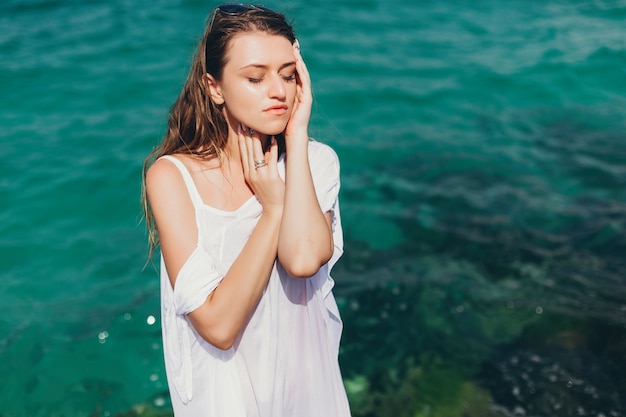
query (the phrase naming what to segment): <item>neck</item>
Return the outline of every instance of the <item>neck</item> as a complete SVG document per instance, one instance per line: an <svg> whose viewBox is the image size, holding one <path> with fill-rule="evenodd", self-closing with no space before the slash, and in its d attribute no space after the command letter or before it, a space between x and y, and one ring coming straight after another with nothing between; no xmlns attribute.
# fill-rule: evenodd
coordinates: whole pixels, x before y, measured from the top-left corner
<svg viewBox="0 0 626 417"><path fill-rule="evenodd" d="M226 148L225 150L227 160L230 165L235 164L240 165L241 161L239 145L239 138L236 130L234 130L232 126L229 125L229 130ZM261 142L264 153L266 151L269 145L268 141L269 137L266 135L256 133L255 135L260 137Z"/></svg>

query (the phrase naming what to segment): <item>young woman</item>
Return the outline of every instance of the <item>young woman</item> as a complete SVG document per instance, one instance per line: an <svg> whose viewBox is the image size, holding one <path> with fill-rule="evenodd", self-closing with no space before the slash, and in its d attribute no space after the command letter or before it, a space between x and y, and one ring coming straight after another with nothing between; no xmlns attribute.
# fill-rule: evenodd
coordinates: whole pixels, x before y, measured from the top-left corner
<svg viewBox="0 0 626 417"><path fill-rule="evenodd" d="M332 292L333 280L328 273L341 254L343 245L338 203L339 167L337 156L328 146L310 140L307 133L312 101L310 79L293 32L283 15L261 6L225 4L216 8L198 47L188 78L170 113L168 130L162 143L147 158L144 170L146 215L153 252L158 241L161 248L161 298L165 364L173 407L177 417L349 417L350 413L337 359L342 325Z"/></svg>

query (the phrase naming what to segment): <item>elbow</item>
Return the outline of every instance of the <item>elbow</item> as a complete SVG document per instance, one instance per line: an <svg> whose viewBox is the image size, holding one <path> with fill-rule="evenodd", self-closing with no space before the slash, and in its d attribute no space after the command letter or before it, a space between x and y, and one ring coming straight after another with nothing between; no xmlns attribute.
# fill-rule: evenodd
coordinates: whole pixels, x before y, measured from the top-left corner
<svg viewBox="0 0 626 417"><path fill-rule="evenodd" d="M214 342L208 342L219 349L224 350L228 350L232 348L234 344L235 340L234 336L233 338L222 338L214 340Z"/></svg>
<svg viewBox="0 0 626 417"><path fill-rule="evenodd" d="M292 277L297 278L309 278L314 275L319 269L320 268L315 268L317 269L303 267L297 266L299 267L293 267L289 268L285 267L286 272Z"/></svg>
<svg viewBox="0 0 626 417"><path fill-rule="evenodd" d="M223 350L228 350L234 345L236 338L236 334L229 332L224 329L220 330L216 329L210 331L203 329L198 331L198 333L204 340L212 345L217 348Z"/></svg>
<svg viewBox="0 0 626 417"><path fill-rule="evenodd" d="M328 243L320 244L323 239L306 241L302 243L290 245L279 241L278 253L278 257L284 269L291 277L298 278L309 278L316 274L320 269L324 265L331 259L334 252L334 245L331 234ZM320 242L316 244L312 244L313 241Z"/></svg>
<svg viewBox="0 0 626 417"><path fill-rule="evenodd" d="M320 267L326 263L329 259L316 260L318 259L310 259L305 258L284 263L281 260L281 262L287 273L291 276L295 278L308 278L314 275L319 271Z"/></svg>
<svg viewBox="0 0 626 417"><path fill-rule="evenodd" d="M229 350L234 344L238 334L239 329L234 329L224 324L217 324L211 325L204 323L192 319L191 322L198 335L207 342L219 349L224 350Z"/></svg>
<svg viewBox="0 0 626 417"><path fill-rule="evenodd" d="M332 255L332 251L328 251L330 252L319 257L313 257L309 253L297 256L286 257L285 262L279 257L281 263L289 275L295 278L309 278L316 274L324 264L329 261Z"/></svg>

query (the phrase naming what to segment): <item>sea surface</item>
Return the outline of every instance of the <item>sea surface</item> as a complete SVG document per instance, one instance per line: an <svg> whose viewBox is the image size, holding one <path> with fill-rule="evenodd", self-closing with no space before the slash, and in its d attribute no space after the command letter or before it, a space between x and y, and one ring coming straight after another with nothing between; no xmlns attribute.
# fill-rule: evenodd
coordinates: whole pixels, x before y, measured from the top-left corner
<svg viewBox="0 0 626 417"><path fill-rule="evenodd" d="M626 0L469 1L295 0L266 3L292 18L314 83L315 100L310 135L336 149L342 164L341 203L345 234L345 255L333 271L344 325L340 362L355 417L626 416ZM190 0L2 0L0 9L0 416L5 417L171 415L161 353L158 274L147 260L146 235L140 208L141 169L144 158L165 132L167 113L187 74L190 58L214 2Z"/></svg>

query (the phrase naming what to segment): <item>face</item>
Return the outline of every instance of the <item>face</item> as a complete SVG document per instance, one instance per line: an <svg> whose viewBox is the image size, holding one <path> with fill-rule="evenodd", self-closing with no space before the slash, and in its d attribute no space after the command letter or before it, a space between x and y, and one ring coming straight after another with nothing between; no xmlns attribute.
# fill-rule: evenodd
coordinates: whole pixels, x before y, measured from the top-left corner
<svg viewBox="0 0 626 417"><path fill-rule="evenodd" d="M239 122L263 134L274 135L283 132L292 112L296 90L295 58L292 44L285 37L259 32L237 34L231 41L226 56L226 63L223 73L222 80L214 82L213 97L223 101L226 117L232 129L236 129Z"/></svg>

